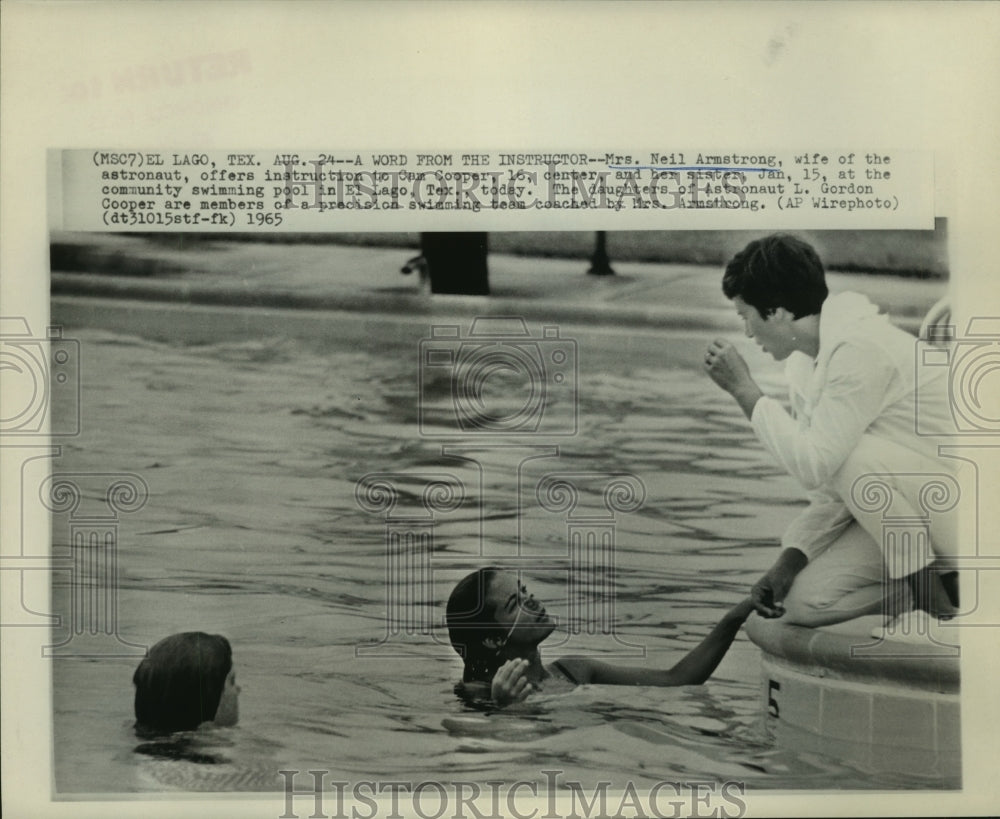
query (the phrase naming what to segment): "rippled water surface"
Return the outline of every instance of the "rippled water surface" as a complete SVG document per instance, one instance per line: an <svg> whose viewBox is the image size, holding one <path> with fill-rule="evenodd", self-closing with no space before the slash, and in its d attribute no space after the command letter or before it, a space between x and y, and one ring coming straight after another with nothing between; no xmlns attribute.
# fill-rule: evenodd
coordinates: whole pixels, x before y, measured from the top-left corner
<svg viewBox="0 0 1000 819"><path fill-rule="evenodd" d="M703 636L773 559L777 534L796 511L797 491L755 444L744 417L694 366L680 365L704 340L663 337L663 359L579 349L577 434L517 439L520 447L490 447L467 437L435 438L453 422L453 399L441 375L417 383L418 341L360 353L347 342L298 341L281 335L195 346L81 328L84 432L66 443L53 470L138 473L151 490L144 509L121 518L119 620L123 639L148 646L172 632L200 629L230 637L242 691L240 726L204 732L167 748L140 744L131 731L133 659L58 660L54 672L56 788L63 794L129 791L278 789L278 769L327 769L331 779L544 780L541 770L560 770L567 781L646 784L681 777L744 781L750 789L894 787L819 756L797 756L772 745L759 723L759 654L743 634L707 685L674 689L591 687L540 695L518 709L493 714L470 711L451 692L461 668L441 626L444 600L456 580L477 565L521 556L529 588L564 625L571 620L567 562L568 512L548 497L546 509L535 489L550 472L575 473L581 495L572 515L600 512L607 481L630 472L645 497L639 509L615 512L613 614L619 638L558 630L543 646L544 658L580 652L623 655L619 661L668 667ZM395 518L419 515L423 475L445 475L453 504L438 513L424 575L388 575L386 510L358 505L358 479L375 472L398 472ZM573 428L573 396L563 389L545 409L552 432ZM490 397L494 409L525 395L516 380ZM55 517L55 549L65 548L66 520ZM406 622L387 620L387 606Z"/></svg>

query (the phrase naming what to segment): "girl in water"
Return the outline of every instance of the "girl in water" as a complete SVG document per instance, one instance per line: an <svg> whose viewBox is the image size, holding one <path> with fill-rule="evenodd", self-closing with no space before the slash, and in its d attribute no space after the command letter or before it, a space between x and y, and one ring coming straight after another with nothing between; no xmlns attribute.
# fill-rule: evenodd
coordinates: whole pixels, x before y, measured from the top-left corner
<svg viewBox="0 0 1000 819"><path fill-rule="evenodd" d="M545 666L541 660L539 645L556 627L544 609L526 589L514 572L489 567L480 569L462 579L455 587L447 603L446 618L451 644L464 660L463 681L455 688L458 694L468 700L490 700L500 706L522 701L535 691L566 685L588 684L678 686L704 683L717 667L753 608L749 597L730 610L703 641L670 669L619 666L589 658L563 658Z"/></svg>
<svg viewBox="0 0 1000 819"><path fill-rule="evenodd" d="M218 726L234 726L239 719L238 698L240 688L236 685L230 644L225 637L197 632L187 632L172 635L156 643L134 672L135 697L134 704L137 734L148 736L195 730L206 721Z"/></svg>

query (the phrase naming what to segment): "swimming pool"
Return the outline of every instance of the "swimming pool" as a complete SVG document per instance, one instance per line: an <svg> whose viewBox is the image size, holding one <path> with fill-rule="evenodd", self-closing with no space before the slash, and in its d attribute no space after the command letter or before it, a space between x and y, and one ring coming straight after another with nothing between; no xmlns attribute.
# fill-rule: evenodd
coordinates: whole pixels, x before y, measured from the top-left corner
<svg viewBox="0 0 1000 819"><path fill-rule="evenodd" d="M773 745L763 730L758 701L760 653L742 634L707 685L674 689L584 687L563 695L540 696L518 711L490 715L467 710L451 692L461 667L441 627L444 601L454 581L478 564L519 559L533 593L567 626L542 646L545 659L580 651L632 655L628 661L666 667L697 642L773 560L777 536L799 507L798 490L761 451L740 412L696 369L700 351L715 333L560 327L560 338L575 341L575 392L563 391L545 408L552 429L513 441L452 434L451 397L439 382L419 380L420 350L434 324L469 326L454 316L403 316L166 305L57 297L52 318L82 344L82 434L67 441L53 471L139 474L149 488L149 502L120 521L118 620L122 639L146 646L175 631L201 629L230 637L241 695L241 725L199 737L200 762L139 753L131 725L133 659L59 659L53 666L55 783L58 794L199 790L278 790L281 770L324 770L329 780L534 781L544 792L547 770L589 787L608 780L614 788L682 779L742 782L750 789L927 787L927 782L875 776L815 754L793 754ZM613 546L613 615L620 641L573 625L566 557L572 515L556 502L546 508L537 487L551 473L578 475L582 510L599 508L602 488L617 475L636 481L644 502L617 511L609 531ZM397 518L413 519L420 510L419 476L444 474L462 497L437 515L424 575L391 576L386 509L356 499L360 478L396 472ZM744 352L768 389L779 393L777 369L748 344ZM390 615L403 594L402 615L432 630L399 628ZM65 549L66 521L54 518L55 550ZM66 585L54 586L55 601L66 607Z"/></svg>

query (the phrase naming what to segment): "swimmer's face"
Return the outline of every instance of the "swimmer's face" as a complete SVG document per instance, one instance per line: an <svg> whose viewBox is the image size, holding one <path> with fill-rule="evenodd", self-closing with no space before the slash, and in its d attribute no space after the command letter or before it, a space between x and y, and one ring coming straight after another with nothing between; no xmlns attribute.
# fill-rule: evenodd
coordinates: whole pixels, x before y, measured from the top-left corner
<svg viewBox="0 0 1000 819"><path fill-rule="evenodd" d="M213 721L216 725L226 727L237 725L239 715L238 697L241 689L236 683L235 669L231 669L226 679L215 717Z"/></svg>
<svg viewBox="0 0 1000 819"><path fill-rule="evenodd" d="M507 639L507 643L526 645L536 645L547 637L555 628L555 624L546 612L544 607L529 593L516 574L509 572L499 572L493 579L487 591L486 600L487 607L492 610L496 621L506 631L512 629Z"/></svg>
<svg viewBox="0 0 1000 819"><path fill-rule="evenodd" d="M766 318L762 317L755 306L747 304L741 297L737 296L732 299L734 307L743 322L746 335L757 343L763 351L769 353L776 361L783 361L795 350L794 343L795 329L792 323L791 314L782 307Z"/></svg>

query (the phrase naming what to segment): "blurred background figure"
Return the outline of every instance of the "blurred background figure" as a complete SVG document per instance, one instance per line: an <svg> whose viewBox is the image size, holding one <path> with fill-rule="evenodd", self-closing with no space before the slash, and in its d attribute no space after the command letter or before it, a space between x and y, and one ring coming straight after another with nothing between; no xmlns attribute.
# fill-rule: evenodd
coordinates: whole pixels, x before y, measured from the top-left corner
<svg viewBox="0 0 1000 819"><path fill-rule="evenodd" d="M410 259L400 271L407 275L416 272L420 275L421 290L425 290L429 281L430 293L442 294L489 295L487 256L487 232L424 232L419 235L421 254Z"/></svg>

